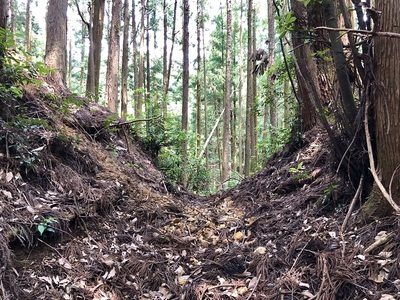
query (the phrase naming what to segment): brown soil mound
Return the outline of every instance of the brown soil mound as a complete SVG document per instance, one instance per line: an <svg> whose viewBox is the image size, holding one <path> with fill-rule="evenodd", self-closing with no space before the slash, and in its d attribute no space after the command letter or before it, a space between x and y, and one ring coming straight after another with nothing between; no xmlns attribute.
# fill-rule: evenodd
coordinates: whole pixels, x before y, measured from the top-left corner
<svg viewBox="0 0 400 300"><path fill-rule="evenodd" d="M341 229L349 204L356 190L336 174L335 165L325 134L317 128L305 134L298 143L289 145L270 159L262 170L232 189L210 197L198 197L178 188L168 192L161 173L131 136L129 125L122 125L104 108L75 97L46 83L41 89L27 86L23 98L6 120L1 121L0 162L0 298L5 299L397 299L399 295L399 243L397 219L391 218L364 225L354 221L355 210L347 225Z"/></svg>

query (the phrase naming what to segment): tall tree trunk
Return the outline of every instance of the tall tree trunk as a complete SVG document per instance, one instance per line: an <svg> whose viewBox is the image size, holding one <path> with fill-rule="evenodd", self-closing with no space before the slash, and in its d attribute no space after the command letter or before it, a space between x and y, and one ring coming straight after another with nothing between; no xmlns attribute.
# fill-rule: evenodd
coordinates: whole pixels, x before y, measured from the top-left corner
<svg viewBox="0 0 400 300"><path fill-rule="evenodd" d="M165 58L166 69L165 69L163 77L163 106L162 111L163 109L163 115L166 116L168 111L168 101L167 97L168 93L170 77L171 73L172 65L173 50L174 50L176 31L176 24L177 4L177 0L175 0L174 4L173 19L172 27L171 40L171 47L168 61L167 63L167 55ZM165 41L165 54L166 56L167 50L167 45ZM166 32L166 28L164 28L164 32ZM166 25L165 22L164 25ZM167 65L168 62L168 66Z"/></svg>
<svg viewBox="0 0 400 300"><path fill-rule="evenodd" d="M32 18L31 6L32 0L27 0L26 5L26 13L25 32L25 51L29 53L31 52L32 34L32 23L31 16Z"/></svg>
<svg viewBox="0 0 400 300"><path fill-rule="evenodd" d="M400 128L400 112L399 89L400 75L398 67L398 62L400 61L399 40L394 38L384 37L374 37L374 42L375 48L374 55L376 62L376 74L370 74L369 78L372 82L375 77L375 83L371 83L371 92L368 96L373 103L374 115L374 122L370 126L375 128L377 168L383 185L398 205L400 204L400 174L399 170L400 160L400 140L399 136ZM387 32L400 33L400 13L400 3L396 1L375 0L377 10L382 12L379 31ZM381 192L375 184L365 208L366 214L381 217L389 215L393 210L382 196ZM367 69L372 70L372 65L368 65Z"/></svg>
<svg viewBox="0 0 400 300"><path fill-rule="evenodd" d="M202 23L201 16L201 0L197 0L197 13L196 24L197 46L197 57L196 62L197 60L196 85L196 156L198 156L201 150L200 148L201 146L201 83L200 79L201 71L201 46L200 48L201 42L201 21Z"/></svg>
<svg viewBox="0 0 400 300"><path fill-rule="evenodd" d="M203 98L204 104L204 132L207 133L208 131L208 120L207 91L207 75L206 60L206 56L205 35L205 27L204 4L204 0L201 1L202 11L202 34L203 56L203 88L204 100ZM205 157L206 161L205 166L208 171L209 167L209 148L210 147L206 146L205 153Z"/></svg>
<svg viewBox="0 0 400 300"><path fill-rule="evenodd" d="M257 101L256 102L257 96L257 80L256 75L251 72L252 88L251 93L252 91L251 104L251 111L250 109L251 115L250 123L251 143L251 160L250 167L251 171L254 171L257 165L257 161L258 159L256 146L257 146ZM254 7L252 10L252 31L253 29L252 38L253 43L252 48L253 53L256 49L256 15ZM256 61L254 59L251 70L254 70L256 65Z"/></svg>
<svg viewBox="0 0 400 300"><path fill-rule="evenodd" d="M121 13L122 9L122 0L114 0L112 4L112 16L109 37L109 46L107 67L106 80L106 93L107 105L110 110L115 113L117 112L118 102L118 74L119 68L120 38Z"/></svg>
<svg viewBox="0 0 400 300"><path fill-rule="evenodd" d="M122 120L126 120L128 112L127 113L128 95L127 91L128 89L127 84L128 74L128 70L129 38L129 21L130 23L129 14L129 0L124 0L123 12L124 16L123 37L122 61L121 74L121 116Z"/></svg>
<svg viewBox="0 0 400 300"><path fill-rule="evenodd" d="M73 66L72 61L72 41L70 38L69 42L68 57L68 86L70 87L72 84L72 70Z"/></svg>
<svg viewBox="0 0 400 300"><path fill-rule="evenodd" d="M67 60L67 14L68 0L54 0L49 2L46 23L46 44L44 61L46 66L54 69L53 78L59 85L65 86L66 82Z"/></svg>
<svg viewBox="0 0 400 300"><path fill-rule="evenodd" d="M189 80L189 19L190 15L189 6L189 0L183 0L183 64L183 81L182 85L183 89L182 100L182 117L181 124L182 130L185 136L182 143L182 183L184 187L187 187L188 179L187 171L188 163L188 147L187 142L188 120Z"/></svg>
<svg viewBox="0 0 400 300"><path fill-rule="evenodd" d="M166 118L168 109L167 106L168 101L167 100L167 89L166 87L168 70L167 72L168 60L168 55L167 57L168 48L168 17L167 4L167 0L164 0L163 3L163 58L162 56L163 62L163 90L162 107L162 111L164 118Z"/></svg>
<svg viewBox="0 0 400 300"><path fill-rule="evenodd" d="M225 83L224 106L224 116L223 139L223 153L222 176L222 184L228 179L230 170L229 158L230 150L230 144L229 146L230 138L231 109L231 102L230 98L231 90L231 67L232 45L232 5L231 0L226 0L227 22L227 27L226 50L226 64Z"/></svg>
<svg viewBox="0 0 400 300"><path fill-rule="evenodd" d="M0 27L5 29L7 28L8 10L8 0L0 0Z"/></svg>
<svg viewBox="0 0 400 300"><path fill-rule="evenodd" d="M145 22L146 4L146 0L141 0L141 10L140 33L140 49L139 54L138 77L138 83L136 91L135 89L136 97L136 103L135 118L141 118L143 109L143 104L144 82L144 57L145 41L144 43L145 37Z"/></svg>
<svg viewBox="0 0 400 300"><path fill-rule="evenodd" d="M10 15L11 13L10 28L12 33L14 37L14 41L15 41L16 31L16 17L15 13L14 0L10 0L9 2L10 6Z"/></svg>
<svg viewBox="0 0 400 300"><path fill-rule="evenodd" d="M85 66L85 51L86 47L85 44L86 34L87 24L86 24L82 21L81 26L82 24L81 31L81 55L80 62L81 60L80 77L80 91L82 94L84 87L84 81L86 69Z"/></svg>
<svg viewBox="0 0 400 300"><path fill-rule="evenodd" d="M140 86L139 81L138 55L137 34L137 28L135 12L136 12L136 7L135 0L132 0L132 53L133 67L134 89L134 115L136 119L138 115L138 114L137 110L139 106L138 105L138 99L139 97L138 90Z"/></svg>
<svg viewBox="0 0 400 300"><path fill-rule="evenodd" d="M300 112L302 125L300 130L303 132L307 131L314 127L317 123L317 114L311 98L313 96L308 91L307 83L302 76L298 76L298 86L300 101ZM318 82L317 75L317 67L315 61L310 58L312 53L310 44L305 44L304 40L295 35L292 36L293 50L294 48L293 54L297 62L303 60L304 64L299 64L300 69L296 72L304 75L307 71L300 68L304 65L307 66L311 73L312 78L309 80L311 85L313 83L320 97L321 92L317 83ZM298 0L291 0L292 5L292 9L295 14L297 20L294 22L299 30L304 29L305 24L299 22L299 20L308 20L308 14L305 5Z"/></svg>
<svg viewBox="0 0 400 300"><path fill-rule="evenodd" d="M240 175L243 175L243 129L242 125L243 117L243 100L242 96L243 82L243 28L243 0L240 0L240 15L239 38L239 69L238 100L238 145L238 171Z"/></svg>
<svg viewBox="0 0 400 300"><path fill-rule="evenodd" d="M247 24L248 32L247 49L248 47L247 56L247 70L246 74L247 78L246 93L246 122L245 153L245 159L244 172L245 176L249 176L250 172L251 157L252 141L251 122L252 124L252 105L253 93L252 91L253 87L253 83L252 74L253 66L250 58L253 52L252 33L252 0L247 0Z"/></svg>
<svg viewBox="0 0 400 300"><path fill-rule="evenodd" d="M150 16L149 1L147 1L146 10L147 8L146 17L146 65L145 96L145 102L146 118L150 118L151 116L152 104L150 103L151 81L150 59L150 33L149 35L150 27ZM150 128L150 122L146 120L146 131L149 132Z"/></svg>
<svg viewBox="0 0 400 300"><path fill-rule="evenodd" d="M269 99L270 105L270 109L271 141L272 145L276 145L276 139L277 117L276 111L277 109L277 103L275 95L275 80L276 74L270 72L268 80ZM275 8L272 0L268 0L268 37L269 41L268 45L269 47L268 51L269 55L269 69L273 68L275 61L275 28L274 24L275 18Z"/></svg>
<svg viewBox="0 0 400 300"><path fill-rule="evenodd" d="M82 21L87 25L87 30L89 38L89 44L88 67L87 71L86 88L86 96L89 97L94 97L95 95L94 62L94 47L97 47L94 43L93 34L94 29L93 18L93 7L89 5L89 22L85 21L84 20L83 16L80 12L78 4L78 2L76 2L77 9L81 16Z"/></svg>
<svg viewBox="0 0 400 300"><path fill-rule="evenodd" d="M101 57L102 45L104 22L105 0L93 0L93 7L92 38L93 42L92 44L92 49L88 52L93 54L93 59L89 58L89 64L92 60L93 67L94 87L94 92L92 89L91 91L94 95L96 102L100 101L99 100L99 93L100 75Z"/></svg>
<svg viewBox="0 0 400 300"><path fill-rule="evenodd" d="M343 50L343 46L342 42L340 38L340 33L336 31L330 31L329 34L332 46L332 53L336 70L342 100L345 114L347 118L347 123L351 129L356 116L357 111L353 97L353 91L350 82L348 69L346 65L346 59ZM325 11L326 23L328 27L337 28L337 22L335 12L335 6L332 0L324 0L325 7Z"/></svg>

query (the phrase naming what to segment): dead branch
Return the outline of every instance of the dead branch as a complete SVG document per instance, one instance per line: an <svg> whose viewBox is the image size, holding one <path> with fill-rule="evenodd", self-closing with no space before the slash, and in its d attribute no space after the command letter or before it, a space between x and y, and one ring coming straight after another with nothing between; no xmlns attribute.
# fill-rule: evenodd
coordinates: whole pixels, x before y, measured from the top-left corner
<svg viewBox="0 0 400 300"><path fill-rule="evenodd" d="M346 227L348 221L351 215L355 205L355 203L360 194L361 193L364 176L363 174L360 179L359 185L357 190L353 198L349 207L349 209L345 218L342 224L341 228L341 232L343 232Z"/></svg>
<svg viewBox="0 0 400 300"><path fill-rule="evenodd" d="M108 125L110 126L108 127L119 127L121 126L130 124L138 122L145 122L158 119L162 117L162 115L160 115L158 116L146 119L137 119L125 122L121 122Z"/></svg>
<svg viewBox="0 0 400 300"><path fill-rule="evenodd" d="M366 30L362 30L345 28L335 28L323 26L319 26L314 29L320 30L335 31L344 31L347 33L349 32L362 34L376 36L382 36L396 38L400 38L400 33L388 32L378 32Z"/></svg>

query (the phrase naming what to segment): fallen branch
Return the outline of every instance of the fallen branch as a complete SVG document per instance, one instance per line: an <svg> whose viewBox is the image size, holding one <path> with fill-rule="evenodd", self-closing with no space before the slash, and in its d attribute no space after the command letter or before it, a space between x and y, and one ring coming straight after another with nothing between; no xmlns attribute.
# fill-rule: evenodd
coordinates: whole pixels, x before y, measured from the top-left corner
<svg viewBox="0 0 400 300"><path fill-rule="evenodd" d="M198 159L200 159L203 155L213 134L218 125L221 118L224 112L225 108L221 111L221 112L220 116L218 118L215 123L215 124L210 133L205 143L201 152L198 156Z"/></svg>
<svg viewBox="0 0 400 300"><path fill-rule="evenodd" d="M363 183L364 175L362 175L360 179L359 185L355 195L354 196L349 207L349 209L343 222L341 228L341 232L343 232L346 227L348 221L351 215L355 205L355 203L361 192Z"/></svg>
<svg viewBox="0 0 400 300"><path fill-rule="evenodd" d="M366 30L362 30L345 28L335 28L323 26L319 26L314 29L320 30L335 31L343 31L347 33L349 32L375 36L382 36L396 38L400 38L400 33L386 32L378 32Z"/></svg>

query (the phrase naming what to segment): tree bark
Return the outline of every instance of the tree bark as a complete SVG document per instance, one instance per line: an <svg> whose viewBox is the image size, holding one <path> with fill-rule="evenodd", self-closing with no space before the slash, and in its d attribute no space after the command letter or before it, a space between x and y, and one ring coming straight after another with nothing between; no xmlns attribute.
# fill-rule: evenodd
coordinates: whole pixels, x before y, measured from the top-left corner
<svg viewBox="0 0 400 300"><path fill-rule="evenodd" d="M353 91L350 82L348 69L346 63L346 59L343 50L343 45L338 32L334 31L329 31L329 34L332 47L332 53L340 90L344 111L347 118L346 122L349 126L349 130L353 127L353 123L356 117L357 113L357 108L356 108L353 96ZM332 0L324 0L325 8L325 12L326 22L328 27L337 28L337 21L335 13L335 6Z"/></svg>
<svg viewBox="0 0 400 300"><path fill-rule="evenodd" d="M130 23L129 14L129 0L124 0L123 12L124 16L123 37L122 62L121 73L121 116L122 120L126 120L128 112L127 110L128 104L128 92L127 94L128 86L127 88L128 70L129 38L129 21Z"/></svg>
<svg viewBox="0 0 400 300"><path fill-rule="evenodd" d="M9 2L10 6L10 12L11 16L10 25L10 29L14 37L14 41L15 43L16 27L16 20L14 4L14 0L10 0Z"/></svg>
<svg viewBox="0 0 400 300"><path fill-rule="evenodd" d="M144 85L144 65L145 33L145 22L146 4L146 0L141 0L141 9L140 32L140 49L139 53L138 74L138 82L137 86L135 90L136 98L136 103L135 118L139 119L142 117L143 105L143 95L145 86Z"/></svg>
<svg viewBox="0 0 400 300"><path fill-rule="evenodd" d="M49 2L46 23L46 42L44 62L46 66L52 68L54 71L52 77L59 85L66 86L67 60L67 14L68 0L54 0Z"/></svg>
<svg viewBox="0 0 400 300"><path fill-rule="evenodd" d="M177 4L177 0L175 0L174 5L173 18L171 38L171 47L169 55L168 64L165 74L163 78L163 114L166 116L168 112L168 101L167 97L168 93L170 78L172 66L172 60L176 34L176 24Z"/></svg>
<svg viewBox="0 0 400 300"><path fill-rule="evenodd" d="M27 0L26 5L26 13L25 32L25 51L29 53L31 52L32 34L32 23L31 16L32 18L31 8L31 4L32 0Z"/></svg>
<svg viewBox="0 0 400 300"><path fill-rule="evenodd" d="M93 58L89 58L89 63L93 63L93 68L92 66L94 80L93 81L94 86L94 90L91 89L91 92L94 93L94 97L97 103L99 100L99 92L100 72L101 60L102 42L103 36L104 20L105 0L93 0L93 11L92 34L92 50L89 50L89 54L93 54ZM91 80L88 76L88 81Z"/></svg>
<svg viewBox="0 0 400 300"><path fill-rule="evenodd" d="M135 0L132 0L132 53L133 67L134 89L134 109L135 107L134 114L135 118L138 118L138 111L137 113L138 105L138 99L139 97L138 90L140 86L139 81L138 55L137 35L136 20L135 11L136 13L136 7Z"/></svg>
<svg viewBox="0 0 400 300"><path fill-rule="evenodd" d="M109 36L109 44L108 57L106 79L106 102L108 107L112 112L117 113L118 101L118 79L119 63L120 43L119 45L120 37L121 14L122 8L122 0L114 0L112 4L112 16L110 29Z"/></svg>
<svg viewBox="0 0 400 300"><path fill-rule="evenodd" d="M269 74L268 86L269 94L269 99L270 105L269 103L270 112L269 110L270 118L270 124L271 144L274 145L276 144L276 136L277 120L276 107L275 86L275 81L276 75L271 72ZM273 4L273 0L268 0L268 37L269 41L268 46L269 46L268 53L269 54L268 59L268 68L270 69L274 65L275 53L275 39L274 41L275 35L274 24L275 8Z"/></svg>
<svg viewBox="0 0 400 300"><path fill-rule="evenodd" d="M183 89L182 96L182 115L181 124L182 130L184 134L184 138L182 142L182 185L187 188L188 180L187 170L188 164L188 152L187 154L188 146L187 142L188 120L189 80L189 15L189 0L183 0L183 64L183 81L182 85Z"/></svg>
<svg viewBox="0 0 400 300"><path fill-rule="evenodd" d="M239 42L239 67L238 100L238 171L241 176L243 173L243 128L242 124L243 118L243 98L242 94L243 84L243 0L240 0L240 9Z"/></svg>
<svg viewBox="0 0 400 300"><path fill-rule="evenodd" d="M308 82L305 82L302 76L297 76L298 80L298 86L300 101L299 106L302 125L301 128L301 132L305 132L313 128L317 123L317 114L311 98L313 96L308 91ZM292 35L293 50L294 48L293 54L297 61L303 60L303 64L299 64L300 70L296 72L303 74L307 71L301 69L304 64L311 72L312 78L308 81L314 85L319 96L322 94L317 84L318 82L316 71L317 69L315 61L311 59L312 50L309 44L305 44L303 40L296 35ZM297 20L295 21L296 27L300 30L307 30L302 26L307 26L299 20L308 20L308 15L307 10L303 3L297 0L292 0L292 8Z"/></svg>
<svg viewBox="0 0 400 300"><path fill-rule="evenodd" d="M400 150L400 140L399 136L400 128L400 111L399 90L400 74L398 68L398 63L400 60L399 43L399 39L378 36L374 38L375 49L374 54L376 62L376 70L375 74L369 74L376 81L371 85L374 89L370 92L373 97L374 122L371 124L375 129L377 169L380 170L381 182L397 204L400 204L400 173L398 169L400 164L400 157L398 154ZM400 33L400 27L395 24L400 24L400 3L397 1L392 1L376 0L376 9L382 12L381 22L380 27L382 31L389 32ZM369 216L374 216L381 217L389 215L393 211L378 189L375 184L364 211ZM372 71L372 66L368 66L368 69Z"/></svg>
<svg viewBox="0 0 400 300"><path fill-rule="evenodd" d="M201 16L201 0L197 0L197 13L196 24L197 46L197 56L196 63L197 61L196 84L196 156L198 155L200 150L201 144L201 82L200 80L201 70L201 21L202 23Z"/></svg>
<svg viewBox="0 0 400 300"><path fill-rule="evenodd" d="M250 174L252 136L251 128L252 116L252 104L253 94L252 90L253 88L252 77L252 73L253 67L252 62L250 58L253 52L252 33L252 0L247 0L247 21L248 35L247 46L248 50L247 55L247 72L246 105L246 126L245 149L245 153L244 172L245 176L249 176Z"/></svg>
<svg viewBox="0 0 400 300"><path fill-rule="evenodd" d="M202 32L203 54L203 79L204 107L204 132L207 133L208 131L208 113L207 98L208 100L207 93L207 77L206 56L205 36L204 13L204 0L201 1L202 9ZM205 166L208 171L209 167L209 150L208 145L205 149L205 156L206 162Z"/></svg>
<svg viewBox="0 0 400 300"><path fill-rule="evenodd" d="M0 0L0 27L5 29L7 28L8 10L8 0Z"/></svg>
<svg viewBox="0 0 400 300"><path fill-rule="evenodd" d="M230 171L229 157L230 151L230 146L229 142L230 140L231 106L231 102L230 98L231 90L231 67L232 45L232 5L231 0L226 0L227 22L227 27L226 50L226 60L225 83L224 106L224 116L223 139L223 153L222 176L222 184L228 179Z"/></svg>

